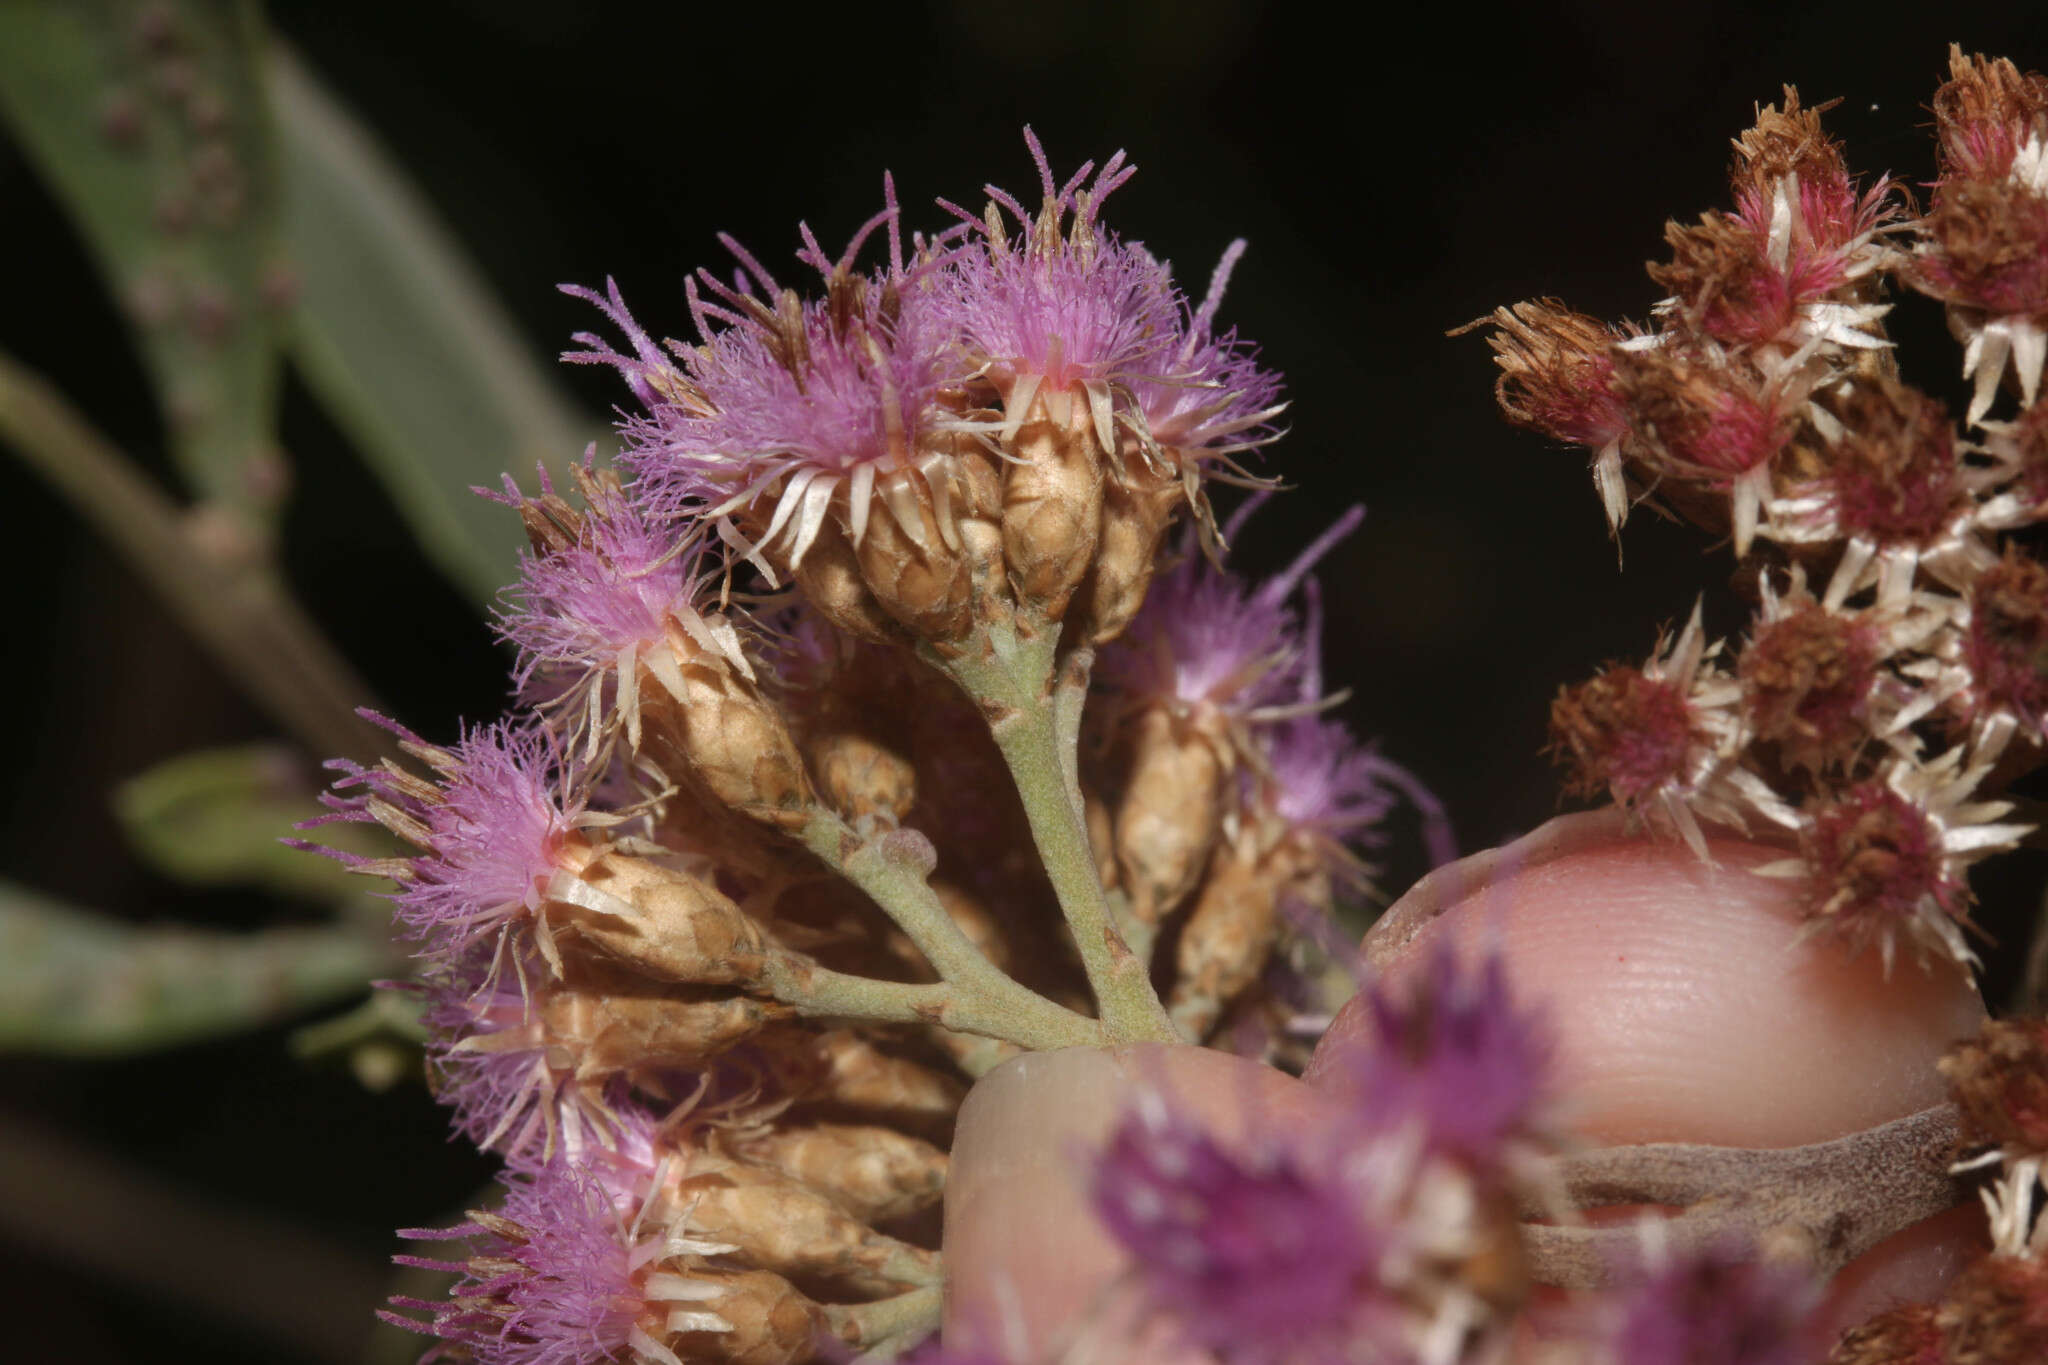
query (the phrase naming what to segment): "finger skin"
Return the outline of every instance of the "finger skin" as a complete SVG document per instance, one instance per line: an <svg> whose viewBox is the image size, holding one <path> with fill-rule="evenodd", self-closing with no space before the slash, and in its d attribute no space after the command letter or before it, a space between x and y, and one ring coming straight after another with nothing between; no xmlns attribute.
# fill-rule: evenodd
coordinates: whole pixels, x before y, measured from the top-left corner
<svg viewBox="0 0 2048 1365"><path fill-rule="evenodd" d="M1519 999L1549 1009L1565 1123L1576 1137L1595 1143L1674 1141L1774 1147L1826 1140L1939 1102L1944 1095L1932 1062L1984 1017L1980 999L1962 974L1901 960L1888 982L1874 953L1853 959L1825 941L1800 941L1797 886L1749 871L1783 851L1723 841L1714 845L1718 868L1704 868L1682 847L1613 836L1537 859L1495 860L1495 875L1376 963L1397 982L1443 940L1466 952L1498 946ZM949 1342L984 1341L1019 1358L1039 1358L1085 1322L1127 1321L1131 1305L1114 1297L1125 1263L1088 1208L1088 1160L1142 1083L1164 1085L1182 1112L1204 1115L1228 1141L1261 1124L1299 1122L1329 1100L1281 1074L1211 1050L1147 1047L1106 1052L1083 1050L1021 1057L983 1079L962 1108L946 1206ZM1822 1335L1896 1302L1936 1296L1981 1238L1981 1217L1967 1209L1898 1234L1837 1276ZM1340 1014L1309 1072L1312 1081L1325 1081L1362 1034L1355 1007ZM1119 1358L1156 1365L1188 1359L1157 1332Z"/></svg>
<svg viewBox="0 0 2048 1365"><path fill-rule="evenodd" d="M1199 1048L1146 1045L1114 1050L1076 1049L1014 1058L977 1083L960 1112L946 1194L944 1244L949 1280L946 1326L948 1344L989 1343L1010 1359L1043 1360L1080 1330L1123 1331L1132 1307L1110 1293L1126 1266L1122 1253L1098 1224L1088 1202L1092 1158L1143 1085L1162 1089L1177 1113L1203 1122L1228 1145L1260 1130L1287 1131L1333 1103L1280 1072L1229 1054ZM1166 1334L1154 1332L1144 1346L1121 1349L1114 1359L1144 1365L1199 1359L1174 1350Z"/></svg>
<svg viewBox="0 0 2048 1365"><path fill-rule="evenodd" d="M1390 952L1368 940L1366 956L1397 986L1446 941L1464 956L1497 947L1519 1003L1542 1006L1554 1034L1563 1123L1576 1138L1598 1144L1681 1142L1773 1148L1825 1141L1917 1111L1946 1098L1935 1063L1955 1040L1975 1032L1985 1013L1969 977L1945 963L1925 967L1906 954L1887 977L1875 951L1853 956L1825 938L1803 937L1799 882L1755 875L1753 867L1784 857L1783 850L1726 839L1710 843L1715 865L1705 866L1681 844L1624 835L1612 825L1604 835L1565 840L1566 848L1525 859L1490 857L1497 879L1470 888L1416 933L1398 905L1383 922L1402 936ZM1937 1297L1966 1259L1984 1246L1982 1215L1968 1208L1902 1231L1838 1273L1820 1317L1825 1340L1893 1304ZM1364 1034L1356 1002L1339 1013L1306 1074L1311 1084L1328 1083Z"/></svg>

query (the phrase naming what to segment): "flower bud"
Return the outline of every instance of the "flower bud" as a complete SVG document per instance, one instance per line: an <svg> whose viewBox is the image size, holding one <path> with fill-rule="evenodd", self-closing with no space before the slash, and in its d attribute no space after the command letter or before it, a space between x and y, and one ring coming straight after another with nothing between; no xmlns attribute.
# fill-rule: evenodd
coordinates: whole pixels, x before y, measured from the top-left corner
<svg viewBox="0 0 2048 1365"><path fill-rule="evenodd" d="M958 538L949 508L940 504L950 498L950 477L941 469L929 479L912 473L891 474L877 481L876 492L882 503L856 540L856 556L864 580L880 608L920 640L954 641L966 633L972 621L970 563Z"/></svg>
<svg viewBox="0 0 2048 1365"><path fill-rule="evenodd" d="M824 1196L775 1171L701 1152L690 1159L686 1174L663 1194L677 1215L686 1216L693 1234L736 1246L739 1256L765 1269L795 1277L827 1279L860 1294L879 1296L939 1281L938 1254L878 1233L841 1210Z"/></svg>
<svg viewBox="0 0 2048 1365"><path fill-rule="evenodd" d="M692 984L735 984L756 980L763 966L765 943L760 927L709 882L609 848L598 854L575 873L559 873L546 888L550 899L591 912L566 923L583 944L656 980Z"/></svg>
<svg viewBox="0 0 2048 1365"><path fill-rule="evenodd" d="M773 823L795 822L816 800L785 715L751 683L730 670L707 661L687 662L671 657L667 668L653 655L647 661L665 690L664 704L642 703L647 727L644 751L673 780L694 779L719 801L750 816Z"/></svg>
<svg viewBox="0 0 2048 1365"><path fill-rule="evenodd" d="M1159 559L1164 538L1173 521L1183 495L1181 483L1142 460L1126 459L1124 472L1112 474L1104 487L1099 545L1088 575L1080 587L1074 638L1100 645L1121 635L1143 603Z"/></svg>
<svg viewBox="0 0 2048 1365"><path fill-rule="evenodd" d="M1226 778L1230 773L1228 741L1199 719L1177 716L1166 707L1150 707L1139 714L1132 726L1129 773L1117 806L1114 829L1116 860L1134 913L1143 923L1159 924L1196 888L1208 863L1220 829Z"/></svg>
<svg viewBox="0 0 2048 1365"><path fill-rule="evenodd" d="M948 1137L966 1089L958 1080L921 1064L884 1051L854 1031L844 1029L821 1033L796 1029L763 1041L768 1064L781 1089L796 1103L832 1117L857 1117L864 1121L878 1121L938 1142Z"/></svg>
<svg viewBox="0 0 2048 1365"><path fill-rule="evenodd" d="M659 995L623 995L585 988L552 992L543 1007L546 1029L572 1046L581 1074L598 1075L645 1069L701 1067L707 1060L759 1034L766 1026L792 1016L787 1006L742 996L696 999Z"/></svg>
<svg viewBox="0 0 2048 1365"><path fill-rule="evenodd" d="M1039 394L1006 446L1013 459L1004 472L1002 523L1004 551L1012 582L1022 601L1049 619L1059 620L1094 559L1101 528L1103 497L1103 446L1093 405L1071 391Z"/></svg>
<svg viewBox="0 0 2048 1365"><path fill-rule="evenodd" d="M715 1334L693 1333L686 1343L693 1349L685 1359L715 1360L730 1365L795 1365L815 1359L816 1340L825 1320L820 1307L781 1276L765 1270L731 1271L698 1269L689 1278L722 1288L708 1304L729 1326L729 1330Z"/></svg>
<svg viewBox="0 0 2048 1365"><path fill-rule="evenodd" d="M908 1216L935 1204L943 1193L948 1165L947 1153L929 1143L887 1127L871 1124L814 1123L801 1126L772 1128L733 1142L734 1153L817 1191L851 1217L873 1226Z"/></svg>

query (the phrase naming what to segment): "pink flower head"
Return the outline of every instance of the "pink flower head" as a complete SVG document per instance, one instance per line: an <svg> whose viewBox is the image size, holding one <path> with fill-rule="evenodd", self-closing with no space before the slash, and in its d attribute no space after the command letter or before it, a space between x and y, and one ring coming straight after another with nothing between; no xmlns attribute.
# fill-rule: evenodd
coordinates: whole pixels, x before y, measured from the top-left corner
<svg viewBox="0 0 2048 1365"><path fill-rule="evenodd" d="M1297 681L1301 712L1252 728L1251 737L1258 756L1245 775L1253 803L1279 819L1290 835L1324 851L1321 860L1330 872L1362 884L1366 870L1347 850L1377 846L1384 841L1379 827L1404 797L1420 811L1433 865L1457 856L1448 816L1440 801L1412 774L1357 739L1327 709L1335 699L1324 697L1320 642L1322 623L1319 586L1312 577L1303 583L1306 611L1303 658Z"/></svg>
<svg viewBox="0 0 2048 1365"><path fill-rule="evenodd" d="M1256 587L1184 546L1181 562L1155 579L1143 605L1123 635L1104 650L1098 672L1105 685L1142 702L1211 710L1233 718L1256 717L1262 709L1295 704L1307 652L1302 617L1289 600L1316 564L1363 520L1364 508L1355 506L1303 551L1284 572ZM1227 531L1233 533L1256 501L1238 512Z"/></svg>
<svg viewBox="0 0 2048 1365"><path fill-rule="evenodd" d="M425 1321L393 1310L379 1315L388 1322L441 1339L440 1355L487 1365L584 1365L595 1360L675 1363L677 1356L660 1340L680 1331L729 1329L714 1313L670 1308L671 1301L695 1307L716 1296L716 1287L675 1274L648 1274L653 1265L672 1251L722 1250L670 1236L643 1243L596 1179L576 1166L560 1160L504 1177L506 1197L498 1214L472 1213L470 1223L446 1230L404 1230L400 1235L417 1240L465 1240L470 1256L462 1261L400 1256L397 1263L461 1275L446 1302L395 1296L393 1309L429 1314Z"/></svg>
<svg viewBox="0 0 2048 1365"><path fill-rule="evenodd" d="M634 322L613 284L604 296L569 286L564 291L598 305L631 342L630 356L590 333L576 336L586 349L565 354L569 361L609 364L620 370L648 411L622 423L622 461L634 474L637 494L661 515L708 518L724 537L750 552L785 537L787 562L799 563L843 489L857 541L878 476L918 467L942 389L963 377L952 324L920 282L942 258L925 243L913 265L904 262L893 187L885 178L886 207L859 230L838 259L828 258L806 227L798 259L824 276L826 296L807 300L780 285L759 261L730 239L721 239L743 267L730 285L703 271L685 287L701 344L656 346ZM890 245L888 266L870 274L856 274L852 263L874 230L886 227Z"/></svg>
<svg viewBox="0 0 2048 1365"><path fill-rule="evenodd" d="M665 640L677 615L691 611L704 585L699 548L681 546L679 532L645 515L616 482L589 475L588 466L582 482L588 506L579 513L557 497L544 467L540 472L540 497L525 499L508 475L501 502L559 517L560 544L521 554L521 580L504 591L504 604L496 614L500 636L521 652L515 679L523 687L537 670L562 669L584 671L612 664L621 653Z"/></svg>
<svg viewBox="0 0 2048 1365"><path fill-rule="evenodd" d="M1452 949L1440 945L1413 982L1373 982L1364 993L1369 1028L1363 1044L1347 1056L1341 1084L1354 1104L1359 1121L1375 1129L1419 1128L1425 1147L1476 1169L1496 1169L1540 1139L1545 1130L1552 1040L1543 1015L1515 1007L1500 957L1490 954L1475 967L1461 964Z"/></svg>
<svg viewBox="0 0 2048 1365"><path fill-rule="evenodd" d="M1242 239L1232 242L1217 264L1202 303L1184 314L1165 375L1135 384L1148 450L1172 451L1181 461L1219 460L1234 467L1232 458L1270 443L1281 434L1275 422L1283 410L1280 375L1259 365L1256 347L1240 340L1234 330L1217 334L1214 321L1231 275L1247 246Z"/></svg>
<svg viewBox="0 0 2048 1365"><path fill-rule="evenodd" d="M402 750L430 767L431 781L389 762L372 769L338 758L327 765L343 774L323 800L333 813L304 823L303 828L333 821L379 823L421 851L402 860L373 860L335 850L320 850L355 868L392 877L400 886L392 895L399 924L435 958L450 959L527 921L541 906L545 884L561 866L560 855L581 821L584 799L575 775L546 733L508 721L467 729L452 749L432 745L395 723L366 711L367 716L399 737Z"/></svg>
<svg viewBox="0 0 2048 1365"><path fill-rule="evenodd" d="M1610 1339L1613 1360L1631 1365L1802 1365L1811 1359L1804 1329L1819 1296L1811 1277L1791 1266L1763 1261L1748 1247L1724 1246L1679 1257L1621 1295Z"/></svg>
<svg viewBox="0 0 2048 1365"><path fill-rule="evenodd" d="M421 1019L431 1035L427 1050L435 1095L453 1110L453 1127L482 1149L497 1151L513 1162L545 1162L558 1147L572 1153L617 1142L620 1094L606 1094L603 1076L587 1082L576 1074L580 1059L551 1036L545 1012L549 982L541 964L522 952L506 963L488 948L477 948L459 962L432 973L421 987L426 1002Z"/></svg>
<svg viewBox="0 0 2048 1365"><path fill-rule="evenodd" d="M999 188L985 187L991 203L985 219L946 204L978 238L972 248L957 253L939 284L964 343L1004 399L1012 422L1021 420L1041 385L1050 395L1085 386L1101 411L1128 405L1132 381L1167 374L1177 337L1179 299L1169 269L1136 244L1126 244L1098 226L1101 203L1135 172L1117 152L1088 184L1092 161L1059 186L1035 134L1027 127L1024 135L1040 174L1042 206L1035 215ZM1018 236L1012 239L1001 216L1005 210L1017 220Z"/></svg>
<svg viewBox="0 0 2048 1365"><path fill-rule="evenodd" d="M725 666L751 678L752 669L733 624L707 604L717 573L704 567L702 543L682 540L679 530L639 508L614 477L596 472L588 462L576 475L586 505L578 510L556 494L543 468L539 496L526 499L509 478L499 500L520 509L529 522L544 527L542 547L521 555L521 579L503 593L504 605L496 612L499 634L520 651L514 679L523 697L566 719L571 733L600 715L622 720L637 743L640 664L658 667L673 654L714 656Z"/></svg>
<svg viewBox="0 0 2048 1365"><path fill-rule="evenodd" d="M1146 1096L1113 1134L1094 1172L1093 1202L1103 1225L1128 1253L1149 1304L1176 1322L1192 1343L1235 1365L1299 1365L1357 1359L1403 1359L1403 1351L1374 1352L1365 1345L1400 1330L1404 1314L1384 1283L1384 1269L1402 1250L1399 1226L1379 1226L1338 1153L1305 1143L1262 1142L1246 1154L1228 1150L1205 1130L1173 1114L1160 1096Z"/></svg>

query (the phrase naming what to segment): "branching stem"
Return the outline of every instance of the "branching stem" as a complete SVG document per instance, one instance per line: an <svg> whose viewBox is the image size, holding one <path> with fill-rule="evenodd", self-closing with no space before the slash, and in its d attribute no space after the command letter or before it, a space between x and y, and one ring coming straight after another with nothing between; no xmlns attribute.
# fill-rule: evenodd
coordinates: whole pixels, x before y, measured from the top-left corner
<svg viewBox="0 0 2048 1365"><path fill-rule="evenodd" d="M982 624L956 656L929 655L933 662L955 680L982 709L1018 791L1041 859L1077 946L1110 1041L1180 1041L1152 986L1145 962L1135 955L1115 926L1090 845L1078 775L1078 740L1091 654L1085 650L1073 652L1058 679L1058 622L1034 622L1021 630L1005 619Z"/></svg>

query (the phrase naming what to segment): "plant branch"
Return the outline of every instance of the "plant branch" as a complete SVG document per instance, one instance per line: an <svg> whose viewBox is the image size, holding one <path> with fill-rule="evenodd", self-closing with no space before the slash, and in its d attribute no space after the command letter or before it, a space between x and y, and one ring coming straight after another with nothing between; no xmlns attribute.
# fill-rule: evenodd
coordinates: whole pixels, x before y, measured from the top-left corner
<svg viewBox="0 0 2048 1365"><path fill-rule="evenodd" d="M855 1305L830 1305L824 1310L829 1328L841 1341L864 1352L861 1359L891 1359L921 1342L937 1329L943 1309L943 1287L933 1285L880 1301Z"/></svg>
<svg viewBox="0 0 2048 1365"><path fill-rule="evenodd" d="M1565 1195L1580 1209L1626 1204L1670 1204L1686 1208L1661 1226L1672 1248L1691 1251L1734 1237L1795 1253L1819 1275L1831 1274L1893 1233L1964 1202L1963 1187L1949 1172L1957 1134L1956 1109L1947 1103L1832 1141L1785 1149L1749 1149L1659 1143L1602 1149L1561 1158L1555 1170ZM1570 1289L1598 1288L1626 1275L1640 1257L1640 1235L1631 1227L1588 1228L1523 1224L1533 1277L1540 1283ZM1544 1212L1533 1204L1523 1209L1524 1216Z"/></svg>
<svg viewBox="0 0 2048 1365"><path fill-rule="evenodd" d="M317 754L371 754L386 747L375 731L357 718L353 708L369 699L368 689L302 611L271 567L259 557L237 555L195 531L195 519L149 481L44 378L0 354L0 439L4 439L160 593L232 677L286 730Z"/></svg>
<svg viewBox="0 0 2048 1365"><path fill-rule="evenodd" d="M947 982L920 984L883 981L827 969L803 954L778 949L770 953L762 976L774 998L806 1017L867 1022L930 1025L957 1032L1004 1040L1035 1051L1101 1044L1101 1026L1031 992L1002 976L1012 989L998 992Z"/></svg>
<svg viewBox="0 0 2048 1365"><path fill-rule="evenodd" d="M1119 933L1096 868L1078 778L1077 743L1092 653L1084 649L1071 654L1056 684L1058 622L1034 622L1021 632L1005 619L981 625L960 654L930 656L981 708L1020 795L1040 856L1082 960L1104 1024L1113 1042L1181 1041L1151 985L1147 967Z"/></svg>

